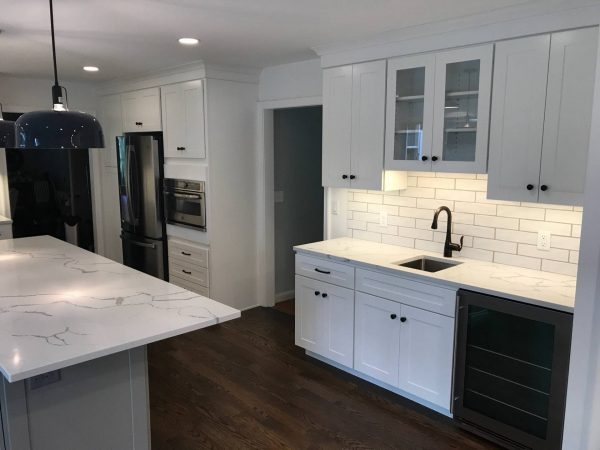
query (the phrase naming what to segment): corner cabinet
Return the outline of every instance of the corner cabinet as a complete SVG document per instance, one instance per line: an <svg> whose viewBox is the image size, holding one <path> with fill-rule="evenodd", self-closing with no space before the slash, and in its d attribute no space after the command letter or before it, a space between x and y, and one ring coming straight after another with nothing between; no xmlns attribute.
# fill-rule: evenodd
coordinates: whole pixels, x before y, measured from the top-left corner
<svg viewBox="0 0 600 450"><path fill-rule="evenodd" d="M445 412L450 412L453 368L456 306L456 290L414 281L410 278L367 270L322 258L299 254L296 257L296 321L295 328L296 344L308 351L346 367L349 372L373 382L380 382L386 388Z"/></svg>
<svg viewBox="0 0 600 450"><path fill-rule="evenodd" d="M483 45L436 53L396 58L388 61L388 71L385 152L385 168L390 170L431 171L473 173L485 173L487 168L488 133L493 57L493 45Z"/></svg>
<svg viewBox="0 0 600 450"><path fill-rule="evenodd" d="M406 187L406 179L404 174L385 174L383 164L385 115L386 60L325 69L323 73L323 151L322 184L327 187L384 190L395 190Z"/></svg>
<svg viewBox="0 0 600 450"><path fill-rule="evenodd" d="M205 127L203 80L195 80L161 87L162 111L162 116L164 131L164 149L166 157L193 158L206 158Z"/></svg>
<svg viewBox="0 0 600 450"><path fill-rule="evenodd" d="M490 139L490 163L488 183L488 197L493 199L575 205L582 205L588 153L597 52L598 28L587 28L500 42L496 46Z"/></svg>
<svg viewBox="0 0 600 450"><path fill-rule="evenodd" d="M126 93L121 96L123 116L123 132L153 132L162 130L161 117L160 92L160 88L150 88Z"/></svg>

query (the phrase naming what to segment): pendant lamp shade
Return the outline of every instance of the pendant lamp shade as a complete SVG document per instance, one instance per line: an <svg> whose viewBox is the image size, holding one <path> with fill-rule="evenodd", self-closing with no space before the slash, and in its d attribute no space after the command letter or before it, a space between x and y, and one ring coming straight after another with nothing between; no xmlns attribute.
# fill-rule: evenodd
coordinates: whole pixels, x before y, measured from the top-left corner
<svg viewBox="0 0 600 450"><path fill-rule="evenodd" d="M42 149L77 149L104 148L103 132L99 121L92 115L82 112L69 111L63 99L64 88L59 85L56 57L53 8L53 1L49 0L54 76L54 84L52 88L53 110L29 112L19 117L15 123L15 147L19 148Z"/></svg>
<svg viewBox="0 0 600 450"><path fill-rule="evenodd" d="M40 149L77 149L104 148L103 132L100 123L95 117L88 113L71 111L37 111L24 114L18 118L15 123L17 148Z"/></svg>
<svg viewBox="0 0 600 450"><path fill-rule="evenodd" d="M15 147L15 122L3 120L0 117L0 148L11 148Z"/></svg>

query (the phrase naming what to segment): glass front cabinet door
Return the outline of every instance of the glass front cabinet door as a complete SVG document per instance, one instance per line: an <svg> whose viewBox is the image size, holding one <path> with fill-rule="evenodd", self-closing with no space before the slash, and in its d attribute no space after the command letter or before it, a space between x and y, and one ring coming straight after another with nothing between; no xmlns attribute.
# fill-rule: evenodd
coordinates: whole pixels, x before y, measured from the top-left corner
<svg viewBox="0 0 600 450"><path fill-rule="evenodd" d="M444 52L397 58L389 61L388 70L387 122L386 131L386 170L397 170L485 173L487 168L488 131L492 69L493 45L485 45Z"/></svg>

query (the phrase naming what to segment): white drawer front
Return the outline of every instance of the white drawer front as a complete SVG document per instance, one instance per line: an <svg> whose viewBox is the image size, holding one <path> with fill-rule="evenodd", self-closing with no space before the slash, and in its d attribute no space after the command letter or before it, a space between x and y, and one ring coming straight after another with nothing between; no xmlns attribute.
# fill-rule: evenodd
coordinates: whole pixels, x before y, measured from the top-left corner
<svg viewBox="0 0 600 450"><path fill-rule="evenodd" d="M354 267L343 264L330 261L325 259L317 258L301 254L296 254L296 274L305 276L306 277L323 281L339 286L354 289Z"/></svg>
<svg viewBox="0 0 600 450"><path fill-rule="evenodd" d="M12 225L9 223L5 224L1 224L0 227L0 240L5 239L11 239L12 237Z"/></svg>
<svg viewBox="0 0 600 450"><path fill-rule="evenodd" d="M456 309L456 290L443 288L419 282L409 280L401 277L374 272L361 269L356 269L356 290L405 304L451 317L455 317Z"/></svg>
<svg viewBox="0 0 600 450"><path fill-rule="evenodd" d="M209 288L198 284L185 280L174 275L170 275L169 282L190 291L209 298Z"/></svg>
<svg viewBox="0 0 600 450"><path fill-rule="evenodd" d="M179 264L173 260L169 260L169 275L178 277L191 282L199 284L206 287L209 287L209 274L208 269L192 265L187 265Z"/></svg>
<svg viewBox="0 0 600 450"><path fill-rule="evenodd" d="M182 261L186 265L191 263L203 267L208 268L209 250L205 248L188 244L171 238L168 243L168 250L169 258L173 258Z"/></svg>

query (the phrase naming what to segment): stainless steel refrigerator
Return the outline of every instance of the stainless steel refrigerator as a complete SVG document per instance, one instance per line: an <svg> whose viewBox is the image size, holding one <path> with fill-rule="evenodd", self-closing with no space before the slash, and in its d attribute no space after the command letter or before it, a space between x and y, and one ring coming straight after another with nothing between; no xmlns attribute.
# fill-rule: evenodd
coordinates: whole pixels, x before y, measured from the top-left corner
<svg viewBox="0 0 600 450"><path fill-rule="evenodd" d="M138 270L162 279L166 279L166 228L164 219L162 191L163 171L163 154L162 133L128 133L117 138L118 176L121 219L121 235L124 264Z"/></svg>

